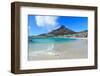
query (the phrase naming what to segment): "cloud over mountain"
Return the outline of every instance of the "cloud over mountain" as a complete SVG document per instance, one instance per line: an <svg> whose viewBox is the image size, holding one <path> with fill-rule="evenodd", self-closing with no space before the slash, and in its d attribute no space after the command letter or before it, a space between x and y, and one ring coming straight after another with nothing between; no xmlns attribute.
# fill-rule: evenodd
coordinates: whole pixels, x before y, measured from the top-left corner
<svg viewBox="0 0 100 76"><path fill-rule="evenodd" d="M57 21L58 17L56 16L35 16L36 24L38 27L46 27L47 30L50 31L57 28L59 24Z"/></svg>

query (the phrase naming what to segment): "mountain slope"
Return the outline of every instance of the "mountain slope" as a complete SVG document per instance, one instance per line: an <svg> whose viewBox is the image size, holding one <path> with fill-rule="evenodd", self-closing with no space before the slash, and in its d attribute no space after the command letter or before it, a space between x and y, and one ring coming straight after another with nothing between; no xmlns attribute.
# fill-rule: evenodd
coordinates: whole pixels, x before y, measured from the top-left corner
<svg viewBox="0 0 100 76"><path fill-rule="evenodd" d="M60 36L69 37L80 37L84 38L88 37L88 30L81 31L79 32L75 32L69 29L62 25L61 27L48 33L42 34L41 34L35 37L55 37L56 35L56 37Z"/></svg>
<svg viewBox="0 0 100 76"><path fill-rule="evenodd" d="M71 34L75 33L75 32L69 29L62 25L61 27L55 30L53 30L53 31L48 33L48 34L59 35Z"/></svg>

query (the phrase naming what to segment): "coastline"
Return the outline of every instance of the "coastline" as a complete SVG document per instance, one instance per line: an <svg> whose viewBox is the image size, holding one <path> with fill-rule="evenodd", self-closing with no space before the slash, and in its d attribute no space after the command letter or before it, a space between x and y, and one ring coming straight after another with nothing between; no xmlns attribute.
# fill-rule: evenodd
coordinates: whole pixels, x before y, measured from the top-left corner
<svg viewBox="0 0 100 76"><path fill-rule="evenodd" d="M34 38L53 38L51 37L56 38L69 38L80 39L88 39L88 37L71 37L59 36L55 37L57 36L47 37L42 36L44 37L38 36L40 37L31 37Z"/></svg>
<svg viewBox="0 0 100 76"><path fill-rule="evenodd" d="M88 36L87 38L83 37L85 38L81 37L53 37L56 38L67 38L78 39L88 39Z"/></svg>
<svg viewBox="0 0 100 76"><path fill-rule="evenodd" d="M51 44L53 45L49 44L48 45L46 44L42 45L41 43L41 45L39 44L38 48L36 48L36 46L33 47L37 49L39 49L39 48L41 49L36 51L35 50L34 52L32 48L29 48L28 59L29 60L44 60L59 59L72 59L87 58L88 56L88 49L87 44L88 46L87 41L89 40L85 39L78 39L80 40L76 40L71 42L59 44ZM45 48L41 48L39 46L44 46L42 47L47 46Z"/></svg>

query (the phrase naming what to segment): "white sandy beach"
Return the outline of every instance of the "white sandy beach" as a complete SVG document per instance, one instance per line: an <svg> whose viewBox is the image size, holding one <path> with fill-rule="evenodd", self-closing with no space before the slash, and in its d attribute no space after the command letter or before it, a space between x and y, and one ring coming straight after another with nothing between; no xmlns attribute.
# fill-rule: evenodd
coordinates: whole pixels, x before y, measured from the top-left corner
<svg viewBox="0 0 100 76"><path fill-rule="evenodd" d="M86 39L82 38L84 39L79 39L71 42L65 43L54 44L46 45L46 47L43 49L39 49L38 47L38 51L33 51L33 49L31 48L29 48L29 54L28 52L29 56L28 54L28 60L45 60L60 59L74 59L87 58L88 56L88 43L87 39ZM44 46L45 46L45 45L41 44Z"/></svg>

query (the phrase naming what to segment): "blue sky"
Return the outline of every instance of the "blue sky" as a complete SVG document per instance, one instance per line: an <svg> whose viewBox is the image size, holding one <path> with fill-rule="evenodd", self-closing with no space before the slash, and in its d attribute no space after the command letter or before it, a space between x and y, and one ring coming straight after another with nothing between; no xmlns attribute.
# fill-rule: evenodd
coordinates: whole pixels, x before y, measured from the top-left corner
<svg viewBox="0 0 100 76"><path fill-rule="evenodd" d="M29 36L33 36L45 33L51 32L51 31L61 27L63 25L67 28L68 28L76 32L80 32L81 31L89 29L88 28L88 17L82 17L68 16L46 16L40 15L42 16L34 15L28 15L28 28Z"/></svg>

